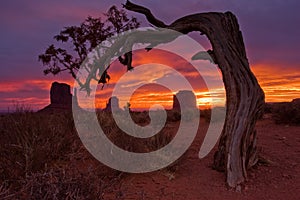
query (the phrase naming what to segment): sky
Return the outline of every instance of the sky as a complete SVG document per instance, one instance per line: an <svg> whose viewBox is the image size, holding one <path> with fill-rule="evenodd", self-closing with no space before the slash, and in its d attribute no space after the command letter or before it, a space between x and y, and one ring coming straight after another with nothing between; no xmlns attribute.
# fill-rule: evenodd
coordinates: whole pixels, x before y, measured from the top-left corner
<svg viewBox="0 0 300 200"><path fill-rule="evenodd" d="M49 1L27 0L12 0L10 1L0 1L0 61L0 110L12 109L19 104L25 105L37 110L49 104L49 93L52 81L65 82L73 85L73 81L68 73L55 76L51 75L44 76L42 63L38 62L38 55L44 52L48 45L55 43L53 37L66 26L78 25L89 16L97 17L101 16L113 5L120 7L125 0L112 0L108 1L92 0L53 0ZM300 2L296 0L196 0L174 0L170 1L146 0L133 0L132 2L148 7L156 17L168 24L177 19L188 14L213 11L222 12L231 11L237 16L243 36L250 65L266 95L266 102L272 102L290 101L300 97L300 58L299 54L300 34L300 16L299 12ZM140 108L149 108L151 103L161 103L168 108L171 106L172 96L175 92L156 84L158 80L166 78L169 72L156 65L150 68L156 69L155 79L151 78L154 74L151 70L142 73L138 70L138 77L147 77L150 82L137 85L141 87L133 94L130 101L133 107ZM185 67L188 63L175 64L167 59L167 54L158 51L142 57L138 52L134 56L134 65L147 64L147 56L156 57L150 61L174 67L192 83L196 93L198 105L203 106L208 105L212 97L219 99L222 97L222 85L216 85L213 89L213 94L208 92L202 78L206 73L195 75L192 68ZM119 79L124 74L128 74L123 70L119 69L117 63L113 70L111 83L102 90L97 90L96 106L103 107ZM207 40L197 34L190 35L205 48L209 47ZM144 27L149 25L142 15L128 11L128 15L137 17ZM127 75L126 84L132 81L138 82L137 76ZM121 100L121 106L125 104L127 100Z"/></svg>

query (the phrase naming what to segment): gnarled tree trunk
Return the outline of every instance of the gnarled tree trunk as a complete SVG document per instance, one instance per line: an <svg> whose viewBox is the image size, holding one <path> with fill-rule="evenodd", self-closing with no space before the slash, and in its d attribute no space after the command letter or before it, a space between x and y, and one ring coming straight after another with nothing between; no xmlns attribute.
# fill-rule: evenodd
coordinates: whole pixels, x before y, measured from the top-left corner
<svg viewBox="0 0 300 200"><path fill-rule="evenodd" d="M227 182L230 187L235 187L247 179L247 169L256 164L257 160L255 123L262 113L260 113L264 104L264 94L249 66L242 35L236 18L231 12L221 13L203 13L186 16L175 21L171 24L167 25L153 16L149 9L132 3L128 0L124 6L128 10L144 14L149 22L156 27L171 29L186 34L193 31L198 31L206 35L211 43L213 49L209 52L213 57L215 62L221 70L225 87L227 100L226 104L227 112L224 126L219 145L218 150L215 154L214 163L215 168L219 170L226 170Z"/></svg>

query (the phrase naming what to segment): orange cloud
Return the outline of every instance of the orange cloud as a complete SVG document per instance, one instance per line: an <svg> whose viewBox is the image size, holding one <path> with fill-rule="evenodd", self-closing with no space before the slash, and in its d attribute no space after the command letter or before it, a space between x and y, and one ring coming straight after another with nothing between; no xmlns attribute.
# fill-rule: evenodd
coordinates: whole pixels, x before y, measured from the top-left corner
<svg viewBox="0 0 300 200"><path fill-rule="evenodd" d="M11 81L0 82L0 96L1 100L0 105L0 110L13 109L17 104L23 105L32 109L37 110L49 104L50 100L49 96L51 85L53 81L53 77L46 77L43 79L39 79ZM57 77L56 81L61 82L65 82L73 86L73 82L71 79L67 80Z"/></svg>
<svg viewBox="0 0 300 200"><path fill-rule="evenodd" d="M158 104L165 107L165 109L170 109L172 108L172 104L173 94L168 88L155 84L148 84L138 88L131 97L130 100L131 105L133 109L144 109L148 110L150 107L156 105L154 104ZM127 103L125 102L119 102L122 103Z"/></svg>
<svg viewBox="0 0 300 200"><path fill-rule="evenodd" d="M279 65L258 64L253 66L252 69L265 93L266 102L277 102L290 101L293 99L300 97L300 76L299 71L292 68L293 67L289 67L284 68Z"/></svg>
<svg viewBox="0 0 300 200"><path fill-rule="evenodd" d="M172 67L184 77L192 86L195 92L198 106L202 108L211 106L212 99L219 105L225 105L225 96L223 86L215 85L209 92L201 74L188 62L179 56L160 50L155 50L148 52L141 50L134 52L133 66L137 68L132 72L126 72L126 67L121 66L116 60L108 71L112 78L102 91L100 84L96 92L95 107L104 108L108 100L112 95L116 85L125 74L127 77L122 87L124 91L135 85L139 87L129 99L133 109L148 109L155 104L159 104L170 110L172 106L173 95L178 91L172 91L164 87L157 84L161 79L166 81L169 76L174 76L167 82L178 89L186 89L181 87L182 83L172 73L161 68L157 64L149 65L149 63L157 63ZM39 79L0 82L0 95L1 99L0 106L0 110L5 110L9 107L13 107L18 102L34 109L40 109L49 104L49 91L53 81L64 82L73 86L74 80L70 78L66 79L58 76L50 76ZM300 76L296 66L284 68L280 65L262 64L251 65L252 69L265 93L267 102L272 102L291 101L292 99L300 97ZM119 97L120 101L120 107L123 107L127 102L123 97L121 92ZM140 73L135 73L142 64L145 70ZM213 83L215 77L211 74L205 74ZM89 104L83 104L82 107L89 107Z"/></svg>
<svg viewBox="0 0 300 200"><path fill-rule="evenodd" d="M126 67L124 67L117 61L112 63L108 71L111 77L111 79L106 86L105 85L103 91L99 85L95 94L95 100L88 97L79 100L79 105L85 108L91 108L94 106L98 108L104 108L108 100L113 94L113 92L116 88L119 89L116 95L120 100L120 107L124 107L129 100L133 109L148 109L155 104L159 104L168 109L172 108L173 95L180 90L188 89L184 85L180 78L181 77L187 80L192 87L196 94L198 106L203 107L211 106L212 98L220 105L224 105L224 94L219 94L223 86L217 85L209 92L207 90L206 85L200 73L185 59L179 56L169 52L161 50L154 49L149 52L142 50L133 51L133 66L136 68L131 72L126 72ZM161 82L173 87L173 92L165 87L159 85ZM128 96L127 92L135 89L133 88L138 88L136 92L131 96ZM212 81L215 77L211 74L205 74ZM167 66L170 68L165 68L162 66ZM171 68L175 69L172 72ZM87 94L83 94L83 97Z"/></svg>

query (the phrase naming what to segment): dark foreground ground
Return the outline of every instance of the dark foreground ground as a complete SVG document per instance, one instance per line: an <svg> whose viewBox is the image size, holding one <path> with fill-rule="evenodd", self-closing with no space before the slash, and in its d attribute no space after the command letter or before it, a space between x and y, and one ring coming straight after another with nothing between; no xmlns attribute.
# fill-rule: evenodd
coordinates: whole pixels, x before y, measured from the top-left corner
<svg viewBox="0 0 300 200"><path fill-rule="evenodd" d="M199 199L229 199L299 199L300 191L300 126L275 125L271 119L266 118L259 121L257 125L258 137L258 143L262 162L249 171L249 179L243 186L240 191L234 191L226 187L224 174L213 170L211 166L213 155L213 150L206 158L199 160L198 154L208 123L201 119L199 130L196 139L183 157L171 167L154 172L142 174L136 174L122 173L111 169L101 164L88 153L82 145L76 133L70 114L54 114L24 113L1 116L0 121L1 140L0 153L0 199L142 199L174 199L178 200ZM121 137L118 129L113 126L109 116L105 114L100 117L99 122L106 124L104 128L108 133L109 137L121 146L128 149L129 139ZM150 144L147 149L157 148L170 138L161 135L155 142ZM169 135L176 131L179 121L173 120L163 134ZM135 121L142 124L147 122L142 114L135 117ZM133 149L137 151L146 151L137 145Z"/></svg>

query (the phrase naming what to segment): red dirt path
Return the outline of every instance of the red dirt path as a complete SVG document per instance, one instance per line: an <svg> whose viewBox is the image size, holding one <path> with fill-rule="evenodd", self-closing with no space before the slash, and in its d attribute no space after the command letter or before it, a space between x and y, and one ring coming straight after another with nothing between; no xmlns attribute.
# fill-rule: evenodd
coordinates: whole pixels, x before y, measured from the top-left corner
<svg viewBox="0 0 300 200"><path fill-rule="evenodd" d="M264 164L259 164L256 168L249 171L249 179L240 191L234 191L226 186L224 174L216 171L211 168L211 164L213 159L213 151L206 157L200 160L198 157L199 148L203 139L204 134L208 124L204 122L200 123L200 128L196 139L185 155L178 163L175 169L164 170L143 174L124 174L120 181L119 188L106 191L103 195L104 199L139 199L188 200L205 199L209 200L250 199L264 199L268 200L289 199L300 199L300 183L299 179L300 171L300 127L293 126L275 125L270 119L265 119L258 122L257 126L258 136L258 146L262 148L260 155L268 162Z"/></svg>

